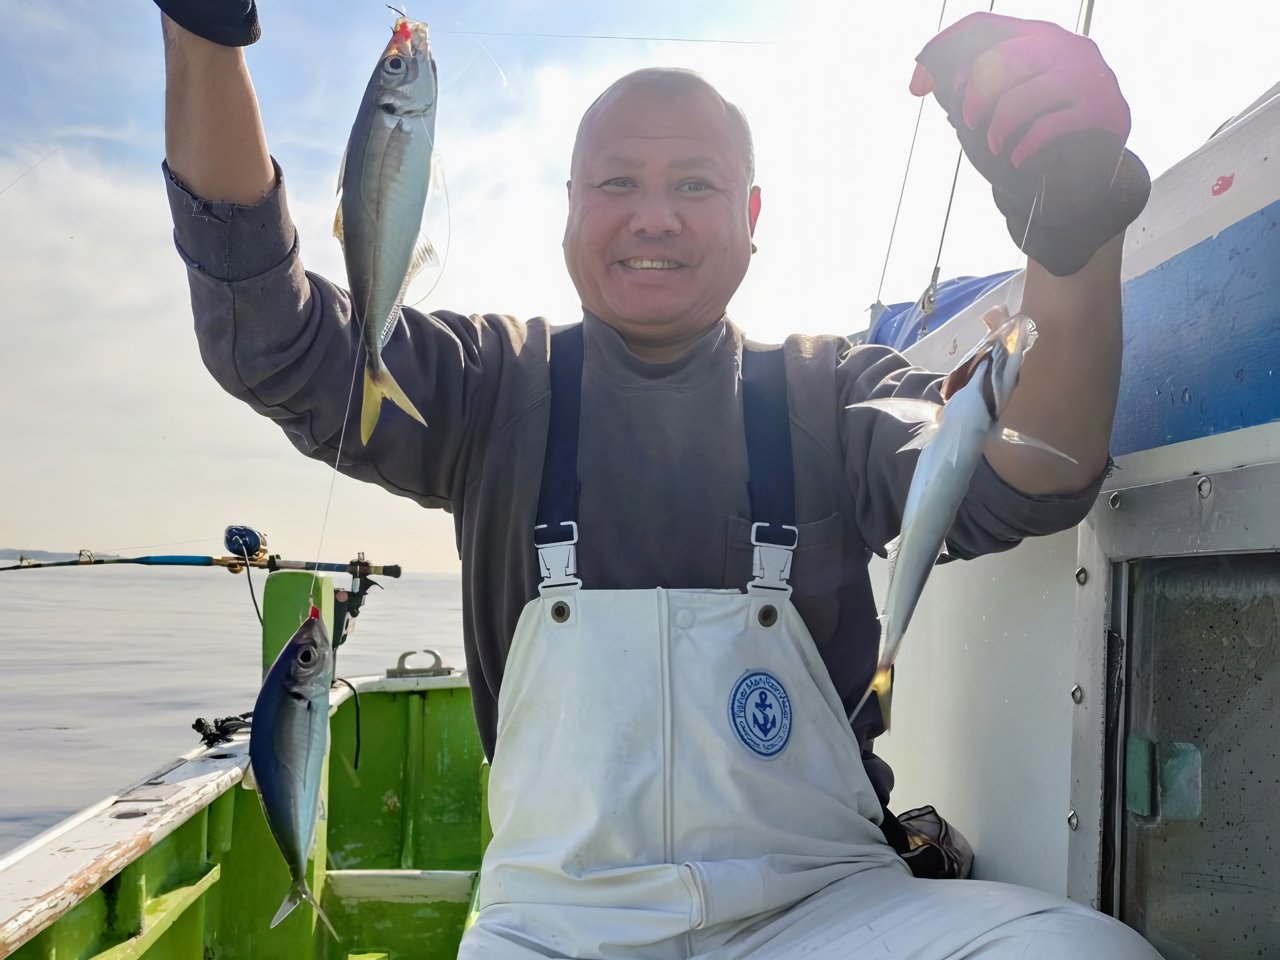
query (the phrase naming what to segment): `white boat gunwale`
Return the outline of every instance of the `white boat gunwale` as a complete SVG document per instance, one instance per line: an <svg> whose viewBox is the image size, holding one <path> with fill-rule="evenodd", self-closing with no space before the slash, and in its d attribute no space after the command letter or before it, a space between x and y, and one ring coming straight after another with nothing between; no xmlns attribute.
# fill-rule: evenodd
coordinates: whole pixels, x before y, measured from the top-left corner
<svg viewBox="0 0 1280 960"><path fill-rule="evenodd" d="M249 763L249 733L235 734L228 743L192 749L119 792L61 821L0 858L0 958L32 939L242 780ZM392 677L373 675L347 678L358 693L402 694L468 687L466 673L456 670L446 675ZM417 878L417 890L440 888L453 897L464 878ZM344 685L333 688L330 701L330 717L354 694ZM413 878L396 876L383 882L413 886ZM353 895L360 882L346 878L347 888ZM406 871L415 874L442 872Z"/></svg>

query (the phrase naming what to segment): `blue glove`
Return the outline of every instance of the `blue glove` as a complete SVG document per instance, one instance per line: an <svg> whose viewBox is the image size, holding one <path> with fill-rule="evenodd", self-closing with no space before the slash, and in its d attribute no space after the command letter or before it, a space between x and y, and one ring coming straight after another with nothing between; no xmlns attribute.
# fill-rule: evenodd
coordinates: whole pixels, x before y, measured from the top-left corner
<svg viewBox="0 0 1280 960"><path fill-rule="evenodd" d="M244 46L254 42L261 36L255 0L155 0L158 7L172 20L181 27L194 34L219 45L234 47Z"/></svg>

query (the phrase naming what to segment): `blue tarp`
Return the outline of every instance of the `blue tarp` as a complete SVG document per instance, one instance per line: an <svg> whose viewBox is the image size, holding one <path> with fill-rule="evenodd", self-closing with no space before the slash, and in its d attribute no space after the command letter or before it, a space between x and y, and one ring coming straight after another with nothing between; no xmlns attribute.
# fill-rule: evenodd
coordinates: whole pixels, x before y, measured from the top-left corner
<svg viewBox="0 0 1280 960"><path fill-rule="evenodd" d="M890 305L872 324L867 339L868 343L886 345L902 352L926 334L935 330L1016 272L1012 270L983 277L960 277L947 280L938 285L935 309L925 318L922 330L922 314L916 302L909 302Z"/></svg>

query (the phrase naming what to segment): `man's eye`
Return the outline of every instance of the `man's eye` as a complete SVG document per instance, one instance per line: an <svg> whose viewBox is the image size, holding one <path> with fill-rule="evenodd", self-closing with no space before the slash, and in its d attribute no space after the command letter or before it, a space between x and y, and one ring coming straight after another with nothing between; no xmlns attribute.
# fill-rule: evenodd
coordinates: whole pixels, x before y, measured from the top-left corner
<svg viewBox="0 0 1280 960"><path fill-rule="evenodd" d="M678 191L689 193L697 193L710 191L714 189L710 184L703 181L686 181L677 187Z"/></svg>
<svg viewBox="0 0 1280 960"><path fill-rule="evenodd" d="M607 189L628 189L633 188L637 185L633 178L627 177L615 177L607 180L600 184L601 187Z"/></svg>

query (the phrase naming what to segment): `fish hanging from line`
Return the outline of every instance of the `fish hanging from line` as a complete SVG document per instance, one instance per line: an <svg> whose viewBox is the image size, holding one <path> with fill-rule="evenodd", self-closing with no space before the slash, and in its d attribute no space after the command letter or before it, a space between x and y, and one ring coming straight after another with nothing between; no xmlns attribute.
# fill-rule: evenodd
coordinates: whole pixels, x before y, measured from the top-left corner
<svg viewBox="0 0 1280 960"><path fill-rule="evenodd" d="M314 840L320 803L321 782L329 729L329 694L333 679L334 657L328 633L315 607L287 642L267 672L254 707L249 750L253 777L267 822L288 867L292 884L270 925L274 929L301 901L311 905L336 941L339 937L306 882L307 863Z"/></svg>
<svg viewBox="0 0 1280 960"><path fill-rule="evenodd" d="M920 449L905 504L900 535L887 545L890 566L888 588L881 618L882 636L877 668L870 684L849 717L855 716L873 692L877 692L885 727L889 725L893 665L927 579L940 556L946 555L945 542L987 443L993 439L1033 446L1075 463L1075 459L1043 442L1001 426L1000 419L1018 382L1024 356L1036 339L1035 324L1025 313L1010 317L1004 307L995 307L982 317L989 332L946 378L942 390L944 405L925 400L891 399L871 400L851 405L849 409L874 408L915 426L915 435L901 450Z"/></svg>
<svg viewBox="0 0 1280 960"><path fill-rule="evenodd" d="M403 318L402 305L410 283L423 267L440 263L433 245L421 232L423 215L434 168L434 142L438 89L437 68L430 49L427 25L401 16L395 23L392 36L370 78L354 121L339 175L340 201L333 229L343 248L353 312L362 324L366 354L360 423L362 445L368 443L377 423L383 398L389 399L425 427L426 420L393 377L382 358L382 350Z"/></svg>

